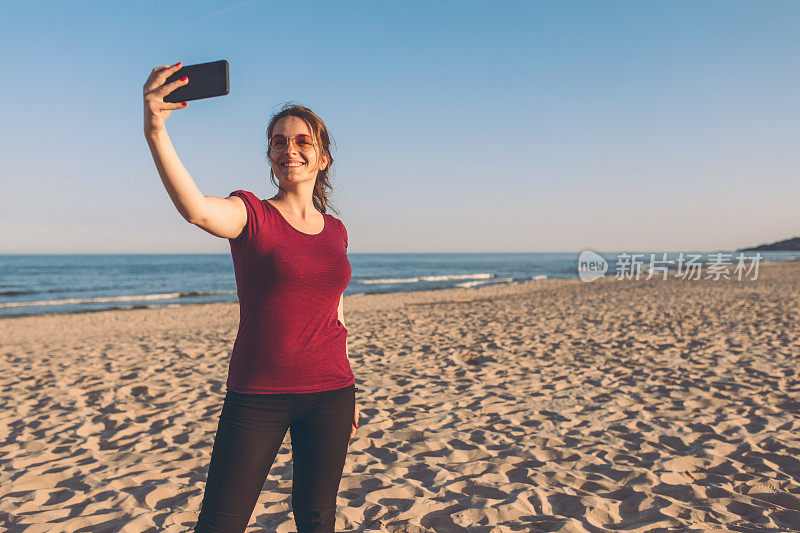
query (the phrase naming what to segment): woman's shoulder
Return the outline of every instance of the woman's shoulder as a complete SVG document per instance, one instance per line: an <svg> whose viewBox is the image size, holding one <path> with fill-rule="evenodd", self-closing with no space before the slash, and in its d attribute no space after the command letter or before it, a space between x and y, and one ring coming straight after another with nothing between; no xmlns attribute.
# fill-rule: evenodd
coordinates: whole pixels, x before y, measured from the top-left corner
<svg viewBox="0 0 800 533"><path fill-rule="evenodd" d="M341 219L334 215L330 213L325 213L326 216L333 220L335 225L339 228L343 230L345 229L345 225L343 221Z"/></svg>
<svg viewBox="0 0 800 533"><path fill-rule="evenodd" d="M230 193L229 196L238 196L244 199L258 201L263 202L264 200L259 198L256 194L251 191L242 189L237 189Z"/></svg>
<svg viewBox="0 0 800 533"><path fill-rule="evenodd" d="M251 191L242 189L238 189L231 192L228 197L238 196L244 203L247 214L245 228L239 236L231 241L236 243L247 241L255 237L260 231L265 224L268 214L264 205L265 201L261 199Z"/></svg>
<svg viewBox="0 0 800 533"><path fill-rule="evenodd" d="M249 190L237 189L230 193L228 197L237 196L243 200L249 210L252 210L254 215L258 218L262 218L268 214L268 210L266 206L268 202L264 199L258 197L256 194Z"/></svg>
<svg viewBox="0 0 800 533"><path fill-rule="evenodd" d="M334 224L338 232L342 238L344 242L346 248L348 243L348 239L347 230L342 220L331 214L325 213L328 217L334 221Z"/></svg>

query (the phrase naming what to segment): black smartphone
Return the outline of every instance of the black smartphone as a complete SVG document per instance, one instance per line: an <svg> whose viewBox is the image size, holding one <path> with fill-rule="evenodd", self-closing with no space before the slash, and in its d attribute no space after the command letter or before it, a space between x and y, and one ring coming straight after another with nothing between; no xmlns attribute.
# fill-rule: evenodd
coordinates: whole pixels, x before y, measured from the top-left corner
<svg viewBox="0 0 800 533"><path fill-rule="evenodd" d="M188 75L188 84L179 87L165 97L163 101L173 103L219 96L227 95L230 89L229 82L229 65L227 59L204 63L184 66L167 78L166 84Z"/></svg>

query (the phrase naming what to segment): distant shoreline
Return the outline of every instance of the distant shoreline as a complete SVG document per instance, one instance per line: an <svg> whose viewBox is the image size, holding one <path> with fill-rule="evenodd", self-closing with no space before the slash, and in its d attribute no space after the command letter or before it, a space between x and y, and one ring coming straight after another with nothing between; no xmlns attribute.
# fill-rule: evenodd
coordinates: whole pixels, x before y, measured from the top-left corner
<svg viewBox="0 0 800 533"><path fill-rule="evenodd" d="M776 252L800 252L800 236L767 244L758 245L754 247L739 249L738 252L753 251Z"/></svg>

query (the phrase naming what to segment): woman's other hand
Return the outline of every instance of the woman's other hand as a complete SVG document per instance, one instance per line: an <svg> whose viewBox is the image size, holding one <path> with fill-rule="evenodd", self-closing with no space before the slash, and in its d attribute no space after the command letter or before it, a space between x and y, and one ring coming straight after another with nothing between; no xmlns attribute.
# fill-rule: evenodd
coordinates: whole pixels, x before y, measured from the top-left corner
<svg viewBox="0 0 800 533"><path fill-rule="evenodd" d="M187 84L189 80L185 77L167 84L164 83L168 77L181 68L181 61L174 65L157 67L153 69L143 88L144 110L144 130L146 135L159 132L165 128L165 122L172 110L184 108L189 104L185 102L175 103L163 102L165 97L179 87Z"/></svg>
<svg viewBox="0 0 800 533"><path fill-rule="evenodd" d="M350 438L352 439L355 434L356 430L359 426L359 409L357 405L356 403L354 413L354 417L351 429Z"/></svg>

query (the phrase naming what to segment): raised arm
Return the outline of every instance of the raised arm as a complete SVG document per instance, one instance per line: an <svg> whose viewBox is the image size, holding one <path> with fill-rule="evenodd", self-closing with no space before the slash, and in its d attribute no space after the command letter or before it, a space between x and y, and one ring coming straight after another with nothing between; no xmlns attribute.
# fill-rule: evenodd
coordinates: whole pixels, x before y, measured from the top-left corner
<svg viewBox="0 0 800 533"><path fill-rule="evenodd" d="M247 213L243 202L239 197L222 198L203 195L180 160L166 131L165 122L172 110L185 108L185 103L172 103L164 102L163 98L179 87L188 84L189 80L185 78L166 84L166 79L180 68L181 63L170 66L163 66L154 68L143 88L144 110L144 134L163 184L176 208L184 219L213 235L224 238L235 238L240 234L246 223Z"/></svg>

